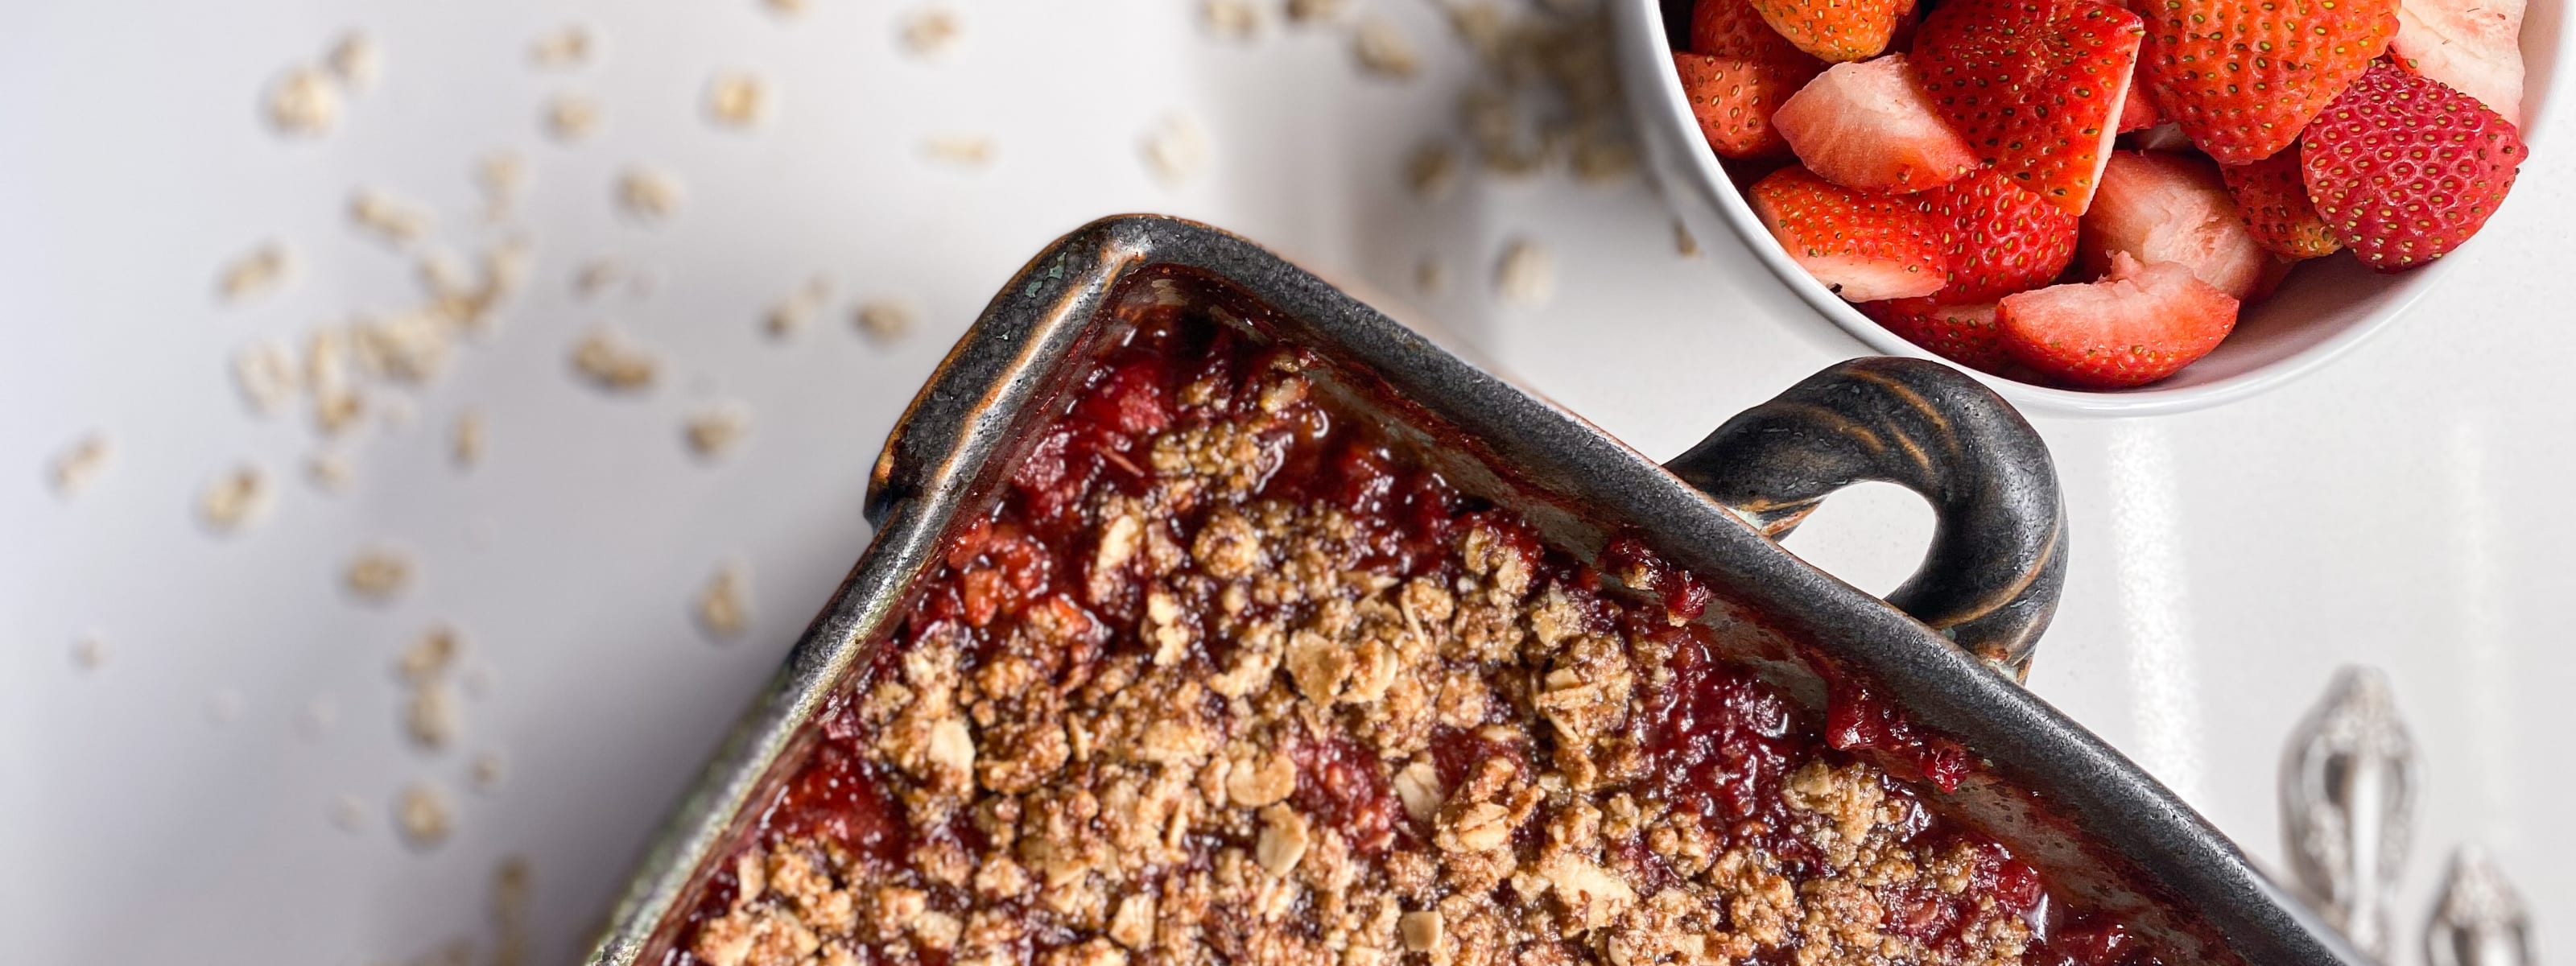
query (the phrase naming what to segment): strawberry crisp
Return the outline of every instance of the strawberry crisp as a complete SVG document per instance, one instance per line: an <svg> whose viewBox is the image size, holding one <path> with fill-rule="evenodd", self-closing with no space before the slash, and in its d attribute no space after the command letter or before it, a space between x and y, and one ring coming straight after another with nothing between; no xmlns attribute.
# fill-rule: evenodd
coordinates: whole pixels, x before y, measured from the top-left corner
<svg viewBox="0 0 2576 966"><path fill-rule="evenodd" d="M2001 844L1936 810L1921 788L1958 783L1966 755L1854 690L1820 720L1721 653L1701 614L1710 592L1627 537L1590 562L1547 545L1527 523L1423 469L1393 437L1328 400L1299 351L1260 346L1188 308L1170 307L1109 354L1003 485L997 508L957 528L901 628L826 718L811 753L701 897L671 962L722 966L850 966L856 964L1398 963L2129 964L2165 963L2143 938L2072 905Z"/></svg>

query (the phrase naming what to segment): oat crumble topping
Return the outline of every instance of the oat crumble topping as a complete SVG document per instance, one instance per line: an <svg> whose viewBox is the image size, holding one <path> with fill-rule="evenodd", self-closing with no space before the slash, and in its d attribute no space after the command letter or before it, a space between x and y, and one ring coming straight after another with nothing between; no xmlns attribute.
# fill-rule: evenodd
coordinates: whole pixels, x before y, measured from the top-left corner
<svg viewBox="0 0 2576 966"><path fill-rule="evenodd" d="M1111 357L1019 466L996 513L961 525L902 629L822 726L822 739L744 845L706 887L675 962L710 966L1266 964L1697 963L1838 966L2055 964L2035 938L2040 876L1994 842L1935 814L1908 782L1958 780L1938 750L1880 765L1837 749L1779 691L1719 659L1699 616L1709 592L1631 540L1615 541L1594 568L1548 547L1516 516L1457 493L1315 397L1301 357L1166 320ZM1895 735L1887 716L1841 721L1837 734Z"/></svg>

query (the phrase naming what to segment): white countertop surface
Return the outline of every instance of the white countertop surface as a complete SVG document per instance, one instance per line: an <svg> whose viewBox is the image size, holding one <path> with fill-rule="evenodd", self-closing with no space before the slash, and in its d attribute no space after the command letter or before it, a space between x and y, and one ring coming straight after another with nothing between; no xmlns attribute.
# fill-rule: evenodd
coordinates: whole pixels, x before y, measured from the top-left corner
<svg viewBox="0 0 2576 966"><path fill-rule="evenodd" d="M1675 454L1725 418L1857 347L1813 338L1810 314L1723 237L1684 259L1652 185L1468 174L1446 199L1417 200L1400 172L1418 144L1463 140L1457 106L1476 71L1431 2L1357 0L1420 47L1421 76L1391 81L1355 69L1349 26L1266 25L1252 41L1213 37L1192 1L1002 0L960 5L955 46L923 59L898 39L915 2L812 0L793 18L751 0L695 4L256 2L9 5L0 30L0 458L0 926L15 962L365 963L417 961L461 941L494 951L493 869L514 854L533 869L534 962L569 961L595 928L650 831L868 539L859 496L882 435L947 344L1027 255L1092 216L1149 209L1213 221L1378 293L1652 455ZM2387 670L2428 779L2398 925L2408 963L2442 862L2462 842L2490 846L2546 927L2576 928L2576 763L2557 704L2576 689L2576 662L2553 619L2576 587L2576 520L2560 487L2576 464L2576 413L2565 397L2576 319L2562 295L2576 155L2544 135L2511 198L2451 278L2399 325L2320 374L2244 404L2141 422L2038 420L2060 463L2075 541L2065 601L2028 684L2154 772L2267 864L2279 861L2275 781L2284 736L2342 664ZM435 244L469 254L515 231L532 246L528 284L423 387L379 389L365 429L327 445L302 410L262 419L232 385L234 352L419 301L412 259L353 229L346 209L362 187L429 208ZM1913 567L1931 518L1910 494L1875 486L1837 498L1791 546L1866 589L1885 591ZM264 123L268 85L354 28L382 51L381 81L347 98L327 135L288 139ZM434 753L405 738L395 656L440 621L465 635L458 739ZM603 322L659 355L650 391L612 396L574 378L571 346ZM276 499L262 520L226 536L199 523L199 491L241 462L264 467ZM742 68L766 77L775 110L748 134L711 126L701 104L712 75ZM216 296L219 269L268 240L285 244L297 267L275 294L237 305ZM748 575L750 632L720 644L699 628L693 601L728 561ZM1518 239L1553 253L1555 289L1544 305L1506 305L1493 294L1499 254ZM1206 168L1168 186L1141 159L1147 132L1176 115L1205 130ZM472 165L501 148L524 157L530 181L506 227L480 221ZM416 567L407 593L374 605L343 589L343 567L369 545L398 547ZM686 200L658 227L619 213L612 185L636 165L676 177ZM751 414L749 439L720 461L691 456L682 421L723 400ZM403 844L392 803L413 782L440 788L455 830L432 848ZM822 312L790 339L764 334L763 313L818 273L832 282ZM588 65L545 70L527 56L538 35L577 21L599 41ZM58 495L47 467L93 432L113 453L84 492ZM561 93L594 97L602 122L578 144L547 137L539 115ZM882 299L918 307L916 330L888 347L861 337L852 309ZM927 138L988 136L995 153L980 169L934 161ZM650 280L584 298L574 277L603 258ZM305 480L309 456L344 453L354 479L336 495ZM479 464L450 460L451 426L470 411L485 427ZM2542 133L2574 120L2562 77ZM1439 292L1416 284L1421 259L1446 267ZM472 774L483 755L507 766L487 789Z"/></svg>

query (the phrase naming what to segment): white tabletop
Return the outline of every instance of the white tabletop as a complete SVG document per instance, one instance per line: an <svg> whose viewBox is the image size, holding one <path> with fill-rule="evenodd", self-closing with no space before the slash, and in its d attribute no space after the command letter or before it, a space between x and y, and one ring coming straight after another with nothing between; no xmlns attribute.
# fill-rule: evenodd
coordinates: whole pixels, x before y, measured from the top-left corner
<svg viewBox="0 0 2576 966"><path fill-rule="evenodd" d="M0 35L0 399L0 930L23 962L407 963L460 942L496 948L491 880L505 855L533 869L534 962L569 960L596 926L648 834L869 538L859 499L881 436L946 345L1028 254L1092 216L1143 209L1191 216L1247 234L1425 321L1651 454L1675 454L1719 421L1848 352L1725 237L1684 259L1650 184L1468 173L1449 197L1418 200L1401 171L1420 144L1465 141L1457 106L1478 71L1430 2L1359 0L1420 48L1420 76L1389 80L1356 69L1350 25L1287 26L1271 1L1256 39L1219 39L1179 0L995 0L959 10L955 45L924 58L901 39L916 2L811 0L800 17L748 0L701 4L258 2L10 5ZM2411 946L2444 855L2468 841L2490 845L2547 926L2576 923L2576 848L2561 813L2576 791L2559 702L2576 686L2576 664L2551 621L2576 581L2562 479L2576 467L2576 419L2564 397L2576 318L2561 294L2576 161L2550 134L2572 119L2562 83L2511 201L2461 258L2471 262L2394 329L2316 377L2220 410L2134 422L2040 420L2066 483L2075 542L2066 598L2029 685L2148 767L2268 864L2279 860L2275 783L2283 737L2342 664L2387 669L2428 778L2399 930ZM327 445L303 410L262 419L235 389L231 358L248 345L419 303L413 258L352 228L347 209L361 188L434 212L428 244L470 255L516 233L531 249L529 283L424 386L376 386L365 428ZM1833 501L1791 545L1866 589L1887 590L1912 568L1931 523L1919 500L1868 487ZM265 118L269 87L355 28L382 52L381 80L346 96L327 134L284 137ZM431 752L406 737L397 655L441 621L463 632L456 739ZM650 390L612 395L576 377L573 344L604 323L658 356ZM265 468L275 505L229 536L200 522L203 489L242 462ZM748 133L709 123L710 78L733 69L764 77L773 110ZM293 256L287 281L267 296L228 304L216 291L222 267L273 240ZM504 225L482 222L473 165L496 149L524 157L529 185ZM749 632L727 643L705 632L695 600L725 566L747 576ZM1144 161L1148 135L1177 116L1205 134L1206 166L1170 185ZM1524 239L1552 256L1553 295L1511 305L1494 294L1501 253ZM345 589L348 562L383 545L415 566L406 591L374 604ZM659 226L620 212L614 185L635 168L667 172L684 197ZM722 459L693 456L682 424L717 403L749 413L750 437ZM453 834L424 848L397 835L396 797L420 782L452 810ZM532 65L529 45L564 23L588 24L597 49L584 67ZM831 289L804 330L773 339L762 317L818 274ZM595 99L598 130L574 144L547 135L541 114L564 93ZM51 486L55 459L94 433L111 455L75 497ZM861 336L854 308L888 301L918 308L915 331L887 345ZM352 482L337 494L307 482L304 463L322 451L345 454ZM935 158L929 140L989 137L982 167ZM480 462L453 460L452 427L469 412L484 425ZM584 297L575 277L605 259L632 277ZM1444 267L1439 291L1417 284L1423 259Z"/></svg>

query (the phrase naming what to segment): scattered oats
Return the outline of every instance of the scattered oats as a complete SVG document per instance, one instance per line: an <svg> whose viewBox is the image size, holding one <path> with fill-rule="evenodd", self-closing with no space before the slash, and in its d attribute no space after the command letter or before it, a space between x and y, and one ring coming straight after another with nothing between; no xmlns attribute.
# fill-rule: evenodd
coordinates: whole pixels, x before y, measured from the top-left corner
<svg viewBox="0 0 2576 966"><path fill-rule="evenodd" d="M354 795L341 794L334 802L329 810L329 817L332 824L345 832L355 834L364 830L367 810L364 800Z"/></svg>
<svg viewBox="0 0 2576 966"><path fill-rule="evenodd" d="M92 483L104 469L112 455L112 445L104 433L92 432L71 444L51 462L48 473L51 486L59 498L68 500L76 497Z"/></svg>
<svg viewBox="0 0 2576 966"><path fill-rule="evenodd" d="M296 723L297 730L307 738L319 738L328 733L336 725L338 713L336 703L327 695L314 697L299 714Z"/></svg>
<svg viewBox="0 0 2576 966"><path fill-rule="evenodd" d="M617 392L634 392L648 389L655 383L659 363L651 353L628 342L615 330L602 326L593 329L577 342L572 352L572 363L577 371L600 389Z"/></svg>
<svg viewBox="0 0 2576 966"><path fill-rule="evenodd" d="M1543 147L1528 135L1509 94L1497 87L1478 84L1462 97L1463 122L1486 168L1497 174L1516 176L1536 173L1544 163Z"/></svg>
<svg viewBox="0 0 2576 966"><path fill-rule="evenodd" d="M682 186L675 176L654 169L634 168L627 171L619 180L616 195L620 207L633 219L648 224L658 224L675 215L684 201Z"/></svg>
<svg viewBox="0 0 2576 966"><path fill-rule="evenodd" d="M1290 0L1287 4L1287 15L1292 22L1303 24L1315 24L1339 19L1349 8L1351 0Z"/></svg>
<svg viewBox="0 0 2576 966"><path fill-rule="evenodd" d="M325 62L330 72L343 87L354 93L361 93L373 87L381 72L381 53L372 40L362 32L352 31L339 38L326 55Z"/></svg>
<svg viewBox="0 0 2576 966"><path fill-rule="evenodd" d="M351 363L352 351L349 335L340 329L326 327L314 330L307 338L304 365L304 384L312 403L318 428L326 435L336 435L354 426L364 414L365 400L357 389Z"/></svg>
<svg viewBox="0 0 2576 966"><path fill-rule="evenodd" d="M217 726L229 725L238 719L243 710L244 698L238 691L228 688L218 690L209 695L205 705L205 713L209 722Z"/></svg>
<svg viewBox="0 0 2576 966"><path fill-rule="evenodd" d="M328 132L336 121L340 106L340 96L329 75L322 71L308 66L299 66L290 70L271 87L266 104L266 112L271 125L281 133L296 136L318 136Z"/></svg>
<svg viewBox="0 0 2576 966"><path fill-rule="evenodd" d="M543 114L545 132L560 142L571 143L584 140L597 130L601 119L601 108L596 100L578 93L564 93L556 96L548 101Z"/></svg>
<svg viewBox="0 0 2576 966"><path fill-rule="evenodd" d="M413 742L422 749L434 752L443 750L453 742L460 727L457 700L452 690L442 682L428 682L417 686L412 695L405 714L406 731Z"/></svg>
<svg viewBox="0 0 2576 966"><path fill-rule="evenodd" d="M720 565L696 600L697 617L703 630L720 643L736 639L747 631L750 619L748 598L749 594L747 568L739 562L729 561Z"/></svg>
<svg viewBox="0 0 2576 966"><path fill-rule="evenodd" d="M745 72L726 72L715 75L708 84L706 109L710 120L718 126L746 131L765 122L772 106L768 84L758 76Z"/></svg>
<svg viewBox="0 0 2576 966"><path fill-rule="evenodd" d="M1166 186L1176 188L1194 179L1208 164L1210 149L1206 134L1195 121L1183 114L1174 113L1165 116L1145 137L1142 143L1143 157L1154 176Z"/></svg>
<svg viewBox="0 0 2576 966"><path fill-rule="evenodd" d="M398 200L376 190L362 188L353 194L349 206L349 216L355 225L386 243L399 247L406 246L427 234L432 227L430 214L419 206Z"/></svg>
<svg viewBox="0 0 2576 966"><path fill-rule="evenodd" d="M1437 294L1445 289L1447 278L1445 266L1433 256L1424 256L1417 265L1415 275L1418 287L1427 294Z"/></svg>
<svg viewBox="0 0 2576 966"><path fill-rule="evenodd" d="M585 65L593 53L593 40L588 28L579 24L567 24L551 32L539 36L530 48L530 60L541 68L566 68Z"/></svg>
<svg viewBox="0 0 2576 966"><path fill-rule="evenodd" d="M438 624L430 627L397 657L396 670L403 680L416 686L426 685L442 677L454 666L463 648L462 634L450 625Z"/></svg>
<svg viewBox="0 0 2576 966"><path fill-rule="evenodd" d="M222 300L228 303L239 303L266 296L280 287L294 269L291 255L283 245L270 241L229 263L219 274L217 288Z"/></svg>
<svg viewBox="0 0 2576 966"><path fill-rule="evenodd" d="M830 295L831 283L828 277L818 274L811 277L799 290L772 306L764 317L765 330L773 337L784 338L806 327L822 310Z"/></svg>
<svg viewBox="0 0 2576 966"><path fill-rule="evenodd" d="M710 461L718 460L730 453L750 431L750 418L747 408L740 403L727 401L709 405L688 417L685 424L684 436L692 452L700 459Z"/></svg>
<svg viewBox="0 0 2576 966"><path fill-rule="evenodd" d="M1222 39L1237 41L1249 41L1258 37L1264 28L1263 8L1250 0L1204 0L1202 7L1203 20L1209 32Z"/></svg>
<svg viewBox="0 0 2576 966"><path fill-rule="evenodd" d="M1682 258L1697 258L1701 253L1701 249L1696 239L1689 230L1679 219L1675 219L1672 224L1673 235L1677 252Z"/></svg>
<svg viewBox="0 0 2576 966"><path fill-rule="evenodd" d="M497 791L507 777L507 761L499 752L485 751L475 756L469 767L469 776L472 786L477 793L488 794Z"/></svg>
<svg viewBox="0 0 2576 966"><path fill-rule="evenodd" d="M401 790L394 804L394 818L397 827L408 844L418 849L434 848L443 842L452 831L452 813L444 794L434 787L425 783L414 783Z"/></svg>
<svg viewBox="0 0 2576 966"><path fill-rule="evenodd" d="M890 345L904 339L917 325L919 310L910 302L898 299L879 299L862 304L856 311L855 320L860 331L871 341L881 345Z"/></svg>
<svg viewBox="0 0 2576 966"><path fill-rule="evenodd" d="M451 460L459 469L470 469L480 462L484 447L484 423L478 411L468 410L459 414L454 423L451 436Z"/></svg>
<svg viewBox="0 0 2576 966"><path fill-rule="evenodd" d="M1607 130L1605 125L1593 125L1578 130L1574 137L1571 155L1572 166L1578 178L1591 183L1610 183L1624 180L1638 170L1638 157L1632 140Z"/></svg>
<svg viewBox="0 0 2576 966"><path fill-rule="evenodd" d="M528 168L524 157L515 151L501 150L486 155L476 163L474 179L484 198L483 216L487 221L496 222L506 220L513 211L518 197L524 191L528 178Z"/></svg>
<svg viewBox="0 0 2576 966"><path fill-rule="evenodd" d="M930 136L923 143L923 152L930 160L960 168L980 168L991 165L997 150L992 139L981 135L947 134Z"/></svg>
<svg viewBox="0 0 2576 966"><path fill-rule="evenodd" d="M1540 306L1552 297L1555 283L1553 258L1546 248L1531 240L1517 238L1508 245L1498 264L1496 279L1497 292L1505 302L1523 306Z"/></svg>
<svg viewBox="0 0 2576 966"><path fill-rule="evenodd" d="M379 317L362 318L351 325L351 344L360 367L370 375L412 385L431 383L444 371L453 350L451 330L442 314L428 311L408 310Z"/></svg>
<svg viewBox="0 0 2576 966"><path fill-rule="evenodd" d="M764 0L764 5L774 13L783 17L796 17L807 13L811 6L811 0Z"/></svg>
<svg viewBox="0 0 2576 966"><path fill-rule="evenodd" d="M408 589L413 577L413 562L406 551L386 545L374 545L362 549L345 568L344 583L350 591L369 603L384 604L396 599Z"/></svg>
<svg viewBox="0 0 2576 966"><path fill-rule="evenodd" d="M498 933L492 961L493 966L526 966L531 961L533 877L529 861L523 856L514 854L501 859L495 870L492 895L492 910Z"/></svg>
<svg viewBox="0 0 2576 966"><path fill-rule="evenodd" d="M353 470L345 455L335 452L318 452L308 459L306 466L306 478L315 487L327 493L345 493L353 477Z"/></svg>
<svg viewBox="0 0 2576 966"><path fill-rule="evenodd" d="M905 50L916 57L927 58L937 57L955 46L961 34L961 25L955 12L938 3L922 7L906 18L901 29L900 40Z"/></svg>
<svg viewBox="0 0 2576 966"><path fill-rule="evenodd" d="M531 246L525 237L514 235L487 246L479 255L479 276L469 272L462 260L447 252L425 252L416 263L421 281L431 296L431 303L419 311L451 327L478 334L489 330L497 308L524 285L533 259Z"/></svg>
<svg viewBox="0 0 2576 966"><path fill-rule="evenodd" d="M253 465L244 464L217 477L201 494L198 507L201 520L211 529L219 533L230 534L257 522L267 512L273 497L265 472Z"/></svg>
<svg viewBox="0 0 2576 966"><path fill-rule="evenodd" d="M1453 192L1458 181L1459 164L1456 150L1447 142L1435 141L1420 146L1413 153L1406 164L1406 182L1416 197L1427 202L1436 202L1445 198Z"/></svg>
<svg viewBox="0 0 2576 966"><path fill-rule="evenodd" d="M1393 22L1377 17L1371 17L1361 22L1354 36L1354 51L1359 63L1365 70L1382 77L1397 79L1410 79L1420 72L1420 57L1413 43Z"/></svg>
<svg viewBox="0 0 2576 966"><path fill-rule="evenodd" d="M80 634L73 642L71 649L71 658L75 667L83 671L94 671L103 666L107 657L107 646L101 636L94 632Z"/></svg>
<svg viewBox="0 0 2576 966"><path fill-rule="evenodd" d="M1494 0L1452 0L1446 4L1453 30L1487 65L1497 65L1504 59L1506 46L1512 33L1504 11Z"/></svg>
<svg viewBox="0 0 2576 966"><path fill-rule="evenodd" d="M236 387L253 412L262 416L272 415L284 409L293 402L300 388L297 364L292 351L281 341L271 338L263 338L246 345L234 354L232 370Z"/></svg>

